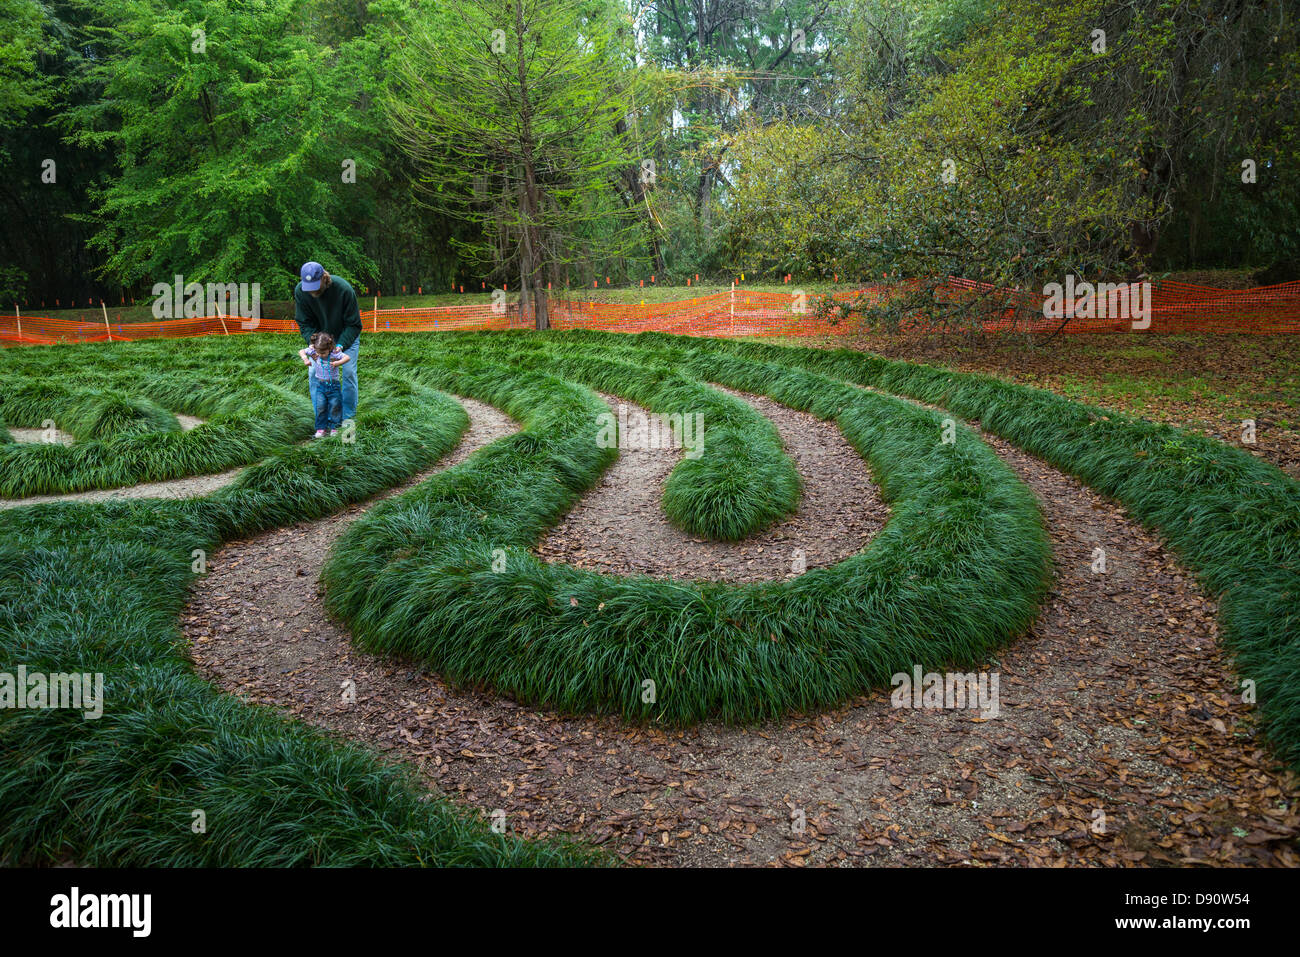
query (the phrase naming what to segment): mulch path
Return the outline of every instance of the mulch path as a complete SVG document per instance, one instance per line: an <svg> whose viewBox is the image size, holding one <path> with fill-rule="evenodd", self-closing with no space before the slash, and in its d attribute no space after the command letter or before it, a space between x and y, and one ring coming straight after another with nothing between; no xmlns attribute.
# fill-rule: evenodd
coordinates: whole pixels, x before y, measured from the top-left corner
<svg viewBox="0 0 1300 957"><path fill-rule="evenodd" d="M8 431L14 442L29 444L43 444L47 442L54 444L72 445L76 440L75 436L71 434L58 429L48 430L36 428L9 428Z"/></svg>
<svg viewBox="0 0 1300 957"><path fill-rule="evenodd" d="M662 507L663 486L683 455L682 449L650 448L644 430L630 434L615 463L562 520L544 535L535 552L547 562L561 562L607 574L643 574L689 580L704 579L741 583L793 577L798 563L806 570L834 564L863 549L890 516L865 463L834 425L758 396L715 387L750 403L773 422L803 481L803 495L796 513L741 543L728 543L698 539L672 525ZM603 395L616 415L621 404L630 422L647 410L613 395ZM706 421L702 439L707 450L708 430Z"/></svg>
<svg viewBox="0 0 1300 957"><path fill-rule="evenodd" d="M1162 544L1110 503L1067 476L993 438L990 443L1037 493L1046 517L1055 553L1056 578L1040 620L988 666L1000 676L1000 714L984 720L973 711L891 708L887 692L868 695L829 711L743 729L709 724L678 730L629 726L611 718L561 715L474 690L454 688L413 664L361 654L323 613L316 580L329 543L361 509L229 545L214 555L181 620L199 671L222 689L267 704L419 767L432 788L485 815L504 810L508 829L527 836L569 834L604 845L631 862L654 865L899 865L1163 866L1200 863L1297 866L1297 781L1272 767L1217 640L1216 607ZM1091 571L1096 547L1106 549L1107 572ZM488 437L481 428L444 466ZM340 687L355 682L356 703L345 701Z"/></svg>

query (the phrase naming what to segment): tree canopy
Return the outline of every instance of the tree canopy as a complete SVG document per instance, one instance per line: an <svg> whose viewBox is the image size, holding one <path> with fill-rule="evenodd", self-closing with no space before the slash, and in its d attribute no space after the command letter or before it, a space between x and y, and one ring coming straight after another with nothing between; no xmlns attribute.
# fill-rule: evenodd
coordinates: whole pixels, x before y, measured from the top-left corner
<svg viewBox="0 0 1300 957"><path fill-rule="evenodd" d="M0 148L14 171L0 213L23 227L0 234L0 296L48 299L141 291L180 272L192 281L261 281L268 296L286 294L301 261L318 258L364 287L387 291L483 282L514 287L688 275L961 276L1022 288L1066 272L1121 279L1175 268L1263 266L1300 259L1297 23L1292 5L1253 0L459 0L433 4L409 0L0 0L6 30L0 40Z"/></svg>

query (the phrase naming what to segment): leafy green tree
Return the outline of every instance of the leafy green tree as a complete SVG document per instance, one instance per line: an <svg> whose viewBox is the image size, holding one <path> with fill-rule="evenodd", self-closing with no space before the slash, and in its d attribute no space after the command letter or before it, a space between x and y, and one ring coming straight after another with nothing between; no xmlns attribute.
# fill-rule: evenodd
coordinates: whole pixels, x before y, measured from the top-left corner
<svg viewBox="0 0 1300 957"><path fill-rule="evenodd" d="M1068 274L1111 281L1137 278L1187 254L1185 222L1234 220L1228 234L1247 239L1246 231L1275 216L1273 231L1239 244L1237 257L1262 257L1294 248L1297 153L1295 70L1297 35L1295 19L1263 3L1079 0L998 1L988 12L964 1L940 5L966 12L954 32L935 34L936 6L919 2L891 21L867 3L857 9L861 36L878 36L865 57L850 50L839 66L851 80L836 128L789 123L749 127L734 147L740 171L728 226L748 261L806 262L815 270L862 278L888 272L940 278L950 273L1031 294L994 303L1033 310L1033 291ZM934 318L969 313L935 297L936 282L888 314L895 318L921 307ZM1257 182L1242 182L1242 157L1255 159ZM784 152L798 143L797 169Z"/></svg>
<svg viewBox="0 0 1300 957"><path fill-rule="evenodd" d="M5 295L80 302L143 290L180 272L195 281L261 281L268 296L287 296L298 263L313 257L366 286L433 290L485 278L517 284L523 298L547 280L711 273L942 277L950 273L1033 290L1067 272L1115 281L1187 266L1268 266L1268 282L1296 278L1300 257L1299 45L1294 5L1256 0L490 0L214 0L0 0L0 151L10 172L0 193L0 262ZM923 289L921 306L935 316L961 314ZM913 296L890 315L916 308Z"/></svg>
<svg viewBox="0 0 1300 957"><path fill-rule="evenodd" d="M660 84L674 94L666 118L671 126L659 149L662 188L660 205L674 226L675 240L695 248L693 255L669 257L690 272L692 265L709 271L731 268L716 256L716 215L723 209L736 165L730 153L737 132L750 122L768 123L791 117L802 119L828 115L834 95L829 53L839 32L839 5L825 0L654 0L636 6L643 14L644 44L648 60L665 72Z"/></svg>
<svg viewBox="0 0 1300 957"><path fill-rule="evenodd" d="M0 250L0 270L23 281L8 281L0 301L9 309L15 304L86 304L92 297L116 302L121 291L101 284L95 277L103 259L86 245L92 230L82 220L89 205L88 192L108 176L112 161L104 151L66 143L58 116L70 103L89 103L98 93L80 82L86 55L94 50L83 43L81 25L86 16L82 5L56 0L41 5L28 0L9 9L18 24L14 37L23 37L23 23L34 29L39 19L44 34L38 41L33 32L28 50L34 54L19 76L4 80L2 95L12 110L0 127L0 155L8 172L0 189Z"/></svg>
<svg viewBox="0 0 1300 957"><path fill-rule="evenodd" d="M579 260L592 224L603 225L600 254L611 258L637 244L636 220L613 194L612 183L640 154L628 118L634 112L631 34L616 4L542 0L460 0L421 10L407 22L392 67L395 80L385 102L401 144L419 166L424 201L433 209L476 225L477 235L457 240L457 249L470 261L498 267L507 262L517 262L521 309L533 294L538 329L548 326L543 282L559 278L561 266Z"/></svg>
<svg viewBox="0 0 1300 957"><path fill-rule="evenodd" d="M46 31L48 11L36 0L0 0L0 21L4 26L0 33L0 125L11 123L33 108L45 102L49 92L43 76L37 69L37 58L51 49L52 44Z"/></svg>
<svg viewBox="0 0 1300 957"><path fill-rule="evenodd" d="M91 33L102 52L87 68L86 79L100 88L98 100L68 109L75 143L112 150L118 161L117 176L95 196L97 231L91 243L106 254L103 271L129 285L168 281L177 272L194 281L259 281L277 297L288 297L299 263L310 258L327 262L334 271L357 278L373 278L376 266L363 252L354 228L339 215L348 197L350 170L359 182L378 165L381 150L356 105L360 92L349 42L334 49L316 40L314 6L301 0L267 0L254 4L228 0L97 0Z"/></svg>

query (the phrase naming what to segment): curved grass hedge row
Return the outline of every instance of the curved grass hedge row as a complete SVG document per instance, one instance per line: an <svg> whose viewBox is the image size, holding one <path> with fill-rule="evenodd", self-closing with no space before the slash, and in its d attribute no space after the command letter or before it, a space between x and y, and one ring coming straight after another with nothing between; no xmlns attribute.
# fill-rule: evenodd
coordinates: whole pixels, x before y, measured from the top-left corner
<svg viewBox="0 0 1300 957"><path fill-rule="evenodd" d="M1030 625L1046 588L1051 563L1047 541L1032 494L974 433L960 429L956 444L942 444L940 419L931 411L806 372L738 359L727 364L726 385L767 394L835 421L872 466L894 515L866 550L842 562L783 582L739 585L609 576L540 561L529 552L544 529L559 519L613 456L594 445L595 415L607 408L595 395L537 369L517 369L518 354L509 338L478 336L447 344L448 357L412 367L423 382L498 405L525 423L524 432L478 452L465 463L367 512L339 540L323 573L330 608L350 624L356 642L371 650L415 657L454 681L488 685L527 701L573 712L600 711L676 724L708 719L747 722L839 702L913 668L976 663ZM547 342L537 354L547 367L571 369L580 361L601 362L600 348ZM410 356L412 336L404 336L401 351Z"/></svg>
<svg viewBox="0 0 1300 957"><path fill-rule="evenodd" d="M201 379L178 372L136 374L130 383L120 386L131 399L108 396L105 384L92 391L70 390L51 378L13 376L17 386L0 398L0 411L11 426L38 428L48 419L81 440L72 445L12 442L0 449L0 497L13 498L111 488L223 471L256 461L286 443L309 436L314 422L309 399L282 385L267 383L228 361L211 366ZM180 431L178 420L164 406L209 420L191 431Z"/></svg>
<svg viewBox="0 0 1300 957"><path fill-rule="evenodd" d="M99 389L68 389L47 380L24 384L6 394L2 400L9 416L24 427L42 427L45 421L54 421L56 427L82 441L153 432L180 431L180 424L175 415L148 399L111 394Z"/></svg>
<svg viewBox="0 0 1300 957"><path fill-rule="evenodd" d="M0 541L0 671L99 672L104 674L104 717L86 721L79 711L0 709L0 864L55 862L67 857L89 866L492 865L522 866L587 864L604 860L579 846L494 835L485 820L440 798L429 799L410 772L358 747L341 744L270 709L252 706L218 692L194 674L176 625L192 581L193 549L212 554L223 540L319 516L385 489L428 466L455 445L469 421L455 400L399 378L370 375L355 445L329 439L280 450L243 472L236 482L204 500L49 504L9 510ZM247 356L249 369L283 349L281 337L259 336L231 342L184 343L186 357ZM58 348L62 360L90 367L137 354L135 345ZM218 419L240 394L200 389L184 410ZM195 809L206 813L206 834L191 831Z"/></svg>
<svg viewBox="0 0 1300 957"><path fill-rule="evenodd" d="M673 470L666 484L662 503L667 517L681 529L693 535L714 540L737 541L758 533L797 510L802 484L793 461L786 455L776 427L746 402L713 389L662 364L641 362L635 364L573 350L561 351L546 347L547 340L514 336L500 339L493 353L517 368L544 370L635 402L660 415L700 415L703 443L698 457L685 456ZM481 349L481 340L471 340L469 345L453 339L443 350L451 356Z"/></svg>
<svg viewBox="0 0 1300 957"><path fill-rule="evenodd" d="M802 486L794 462L785 454L776 427L745 402L708 388L697 381L665 367L651 367L577 354L563 356L552 354L541 360L561 375L638 402L657 414L699 415L704 427L699 457L685 456L671 473L665 487L662 504L669 519L690 535L735 542L757 533L797 510Z"/></svg>
<svg viewBox="0 0 1300 957"><path fill-rule="evenodd" d="M850 350L826 350L699 339L684 352L789 363L829 376L935 404L1004 438L1121 503L1133 517L1160 533L1219 601L1223 641L1232 653L1240 679L1253 682L1262 728L1281 761L1300 768L1300 483L1270 464L1229 445L1181 429L1086 405L1048 392L984 376L895 361ZM655 333L624 337L626 351L676 359L683 351L680 338ZM566 333L559 337L601 342L608 338L598 333ZM1229 687L1223 693L1240 702L1242 687Z"/></svg>

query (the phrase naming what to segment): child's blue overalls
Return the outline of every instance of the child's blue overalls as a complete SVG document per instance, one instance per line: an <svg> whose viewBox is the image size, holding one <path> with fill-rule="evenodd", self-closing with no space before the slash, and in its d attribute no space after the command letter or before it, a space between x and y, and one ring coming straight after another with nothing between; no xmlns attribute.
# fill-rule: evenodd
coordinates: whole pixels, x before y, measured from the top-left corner
<svg viewBox="0 0 1300 957"><path fill-rule="evenodd" d="M330 357L319 358L313 349L311 353L313 370L316 380L316 392L318 400L315 409L315 427L317 431L336 430L342 425L342 400L341 383L338 369L330 365Z"/></svg>

